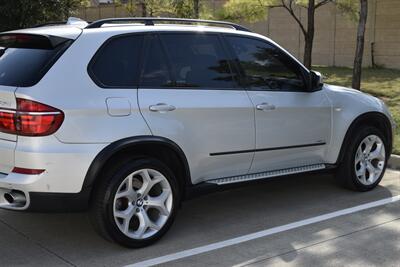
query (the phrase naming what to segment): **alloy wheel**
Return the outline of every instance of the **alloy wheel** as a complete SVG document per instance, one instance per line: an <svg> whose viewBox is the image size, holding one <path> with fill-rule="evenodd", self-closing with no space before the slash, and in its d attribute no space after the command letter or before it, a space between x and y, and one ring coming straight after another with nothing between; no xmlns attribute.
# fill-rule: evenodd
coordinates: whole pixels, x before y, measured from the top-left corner
<svg viewBox="0 0 400 267"><path fill-rule="evenodd" d="M113 213L114 219L120 231L130 238L140 240L148 238L156 234L166 223L171 213L173 202L173 195L170 184L165 176L159 172L153 169L141 169L127 176L122 182L118 188L114 198L113 207Z"/></svg>
<svg viewBox="0 0 400 267"><path fill-rule="evenodd" d="M370 185L374 183L378 180L382 173L385 165L385 161L386 157L385 148L384 144L380 137L376 135L369 135L361 142L356 152L355 159L355 172L358 180L364 185Z"/></svg>

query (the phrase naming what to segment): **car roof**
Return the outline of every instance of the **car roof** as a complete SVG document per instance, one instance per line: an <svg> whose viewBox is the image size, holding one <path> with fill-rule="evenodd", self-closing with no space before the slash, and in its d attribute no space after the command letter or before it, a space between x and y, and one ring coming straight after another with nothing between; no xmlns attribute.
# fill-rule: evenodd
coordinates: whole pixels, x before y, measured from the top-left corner
<svg viewBox="0 0 400 267"><path fill-rule="evenodd" d="M186 32L184 31L231 33L252 33L247 29L240 25L228 22L204 20L185 19L177 18L114 18L99 20L90 24L78 18L71 17L65 22L54 22L31 28L17 30L6 32L7 33L30 34L35 34L49 36L56 36L75 40L83 33L102 34L109 35L111 34L143 32L160 32L177 31ZM192 23L200 23L213 24L215 26L194 24Z"/></svg>

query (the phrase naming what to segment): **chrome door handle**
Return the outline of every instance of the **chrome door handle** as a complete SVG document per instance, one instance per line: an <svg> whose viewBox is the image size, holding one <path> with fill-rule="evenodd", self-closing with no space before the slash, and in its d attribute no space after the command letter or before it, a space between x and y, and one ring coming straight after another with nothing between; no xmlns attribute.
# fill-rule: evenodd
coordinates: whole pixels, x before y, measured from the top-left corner
<svg viewBox="0 0 400 267"><path fill-rule="evenodd" d="M270 110L274 110L276 109L275 105L270 104L266 103L260 103L262 104L258 104L256 107L257 110L264 110L262 111Z"/></svg>
<svg viewBox="0 0 400 267"><path fill-rule="evenodd" d="M166 104L164 103L159 103L155 105L151 105L149 108L150 111L164 113L175 110L176 108L175 106Z"/></svg>

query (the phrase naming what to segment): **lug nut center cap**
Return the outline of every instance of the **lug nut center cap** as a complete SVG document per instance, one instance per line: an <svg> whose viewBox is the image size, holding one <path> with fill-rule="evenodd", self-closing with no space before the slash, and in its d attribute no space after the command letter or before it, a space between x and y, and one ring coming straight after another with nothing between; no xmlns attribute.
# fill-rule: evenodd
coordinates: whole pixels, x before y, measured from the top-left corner
<svg viewBox="0 0 400 267"><path fill-rule="evenodd" d="M136 201L136 205L139 207L143 206L143 199L139 198L141 199L139 199Z"/></svg>

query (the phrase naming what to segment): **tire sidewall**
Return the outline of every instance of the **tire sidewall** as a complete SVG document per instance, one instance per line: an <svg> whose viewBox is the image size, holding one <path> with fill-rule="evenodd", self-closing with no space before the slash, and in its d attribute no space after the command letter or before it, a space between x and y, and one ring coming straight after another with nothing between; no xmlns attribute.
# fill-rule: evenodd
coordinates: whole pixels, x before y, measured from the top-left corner
<svg viewBox="0 0 400 267"><path fill-rule="evenodd" d="M109 181L108 185L103 192L103 203L106 203L103 207L102 214L106 229L110 237L116 242L128 247L138 248L147 246L153 243L159 239L168 231L174 220L179 201L180 192L179 191L177 182L174 175L166 165L155 159L136 159L125 164L113 174L109 176ZM170 185L173 196L172 207L170 215L168 219L164 225L157 233L150 237L138 240L130 238L120 231L115 221L113 212L114 198L117 191L120 185L125 179L127 176L140 169L153 169L164 175L167 179Z"/></svg>

